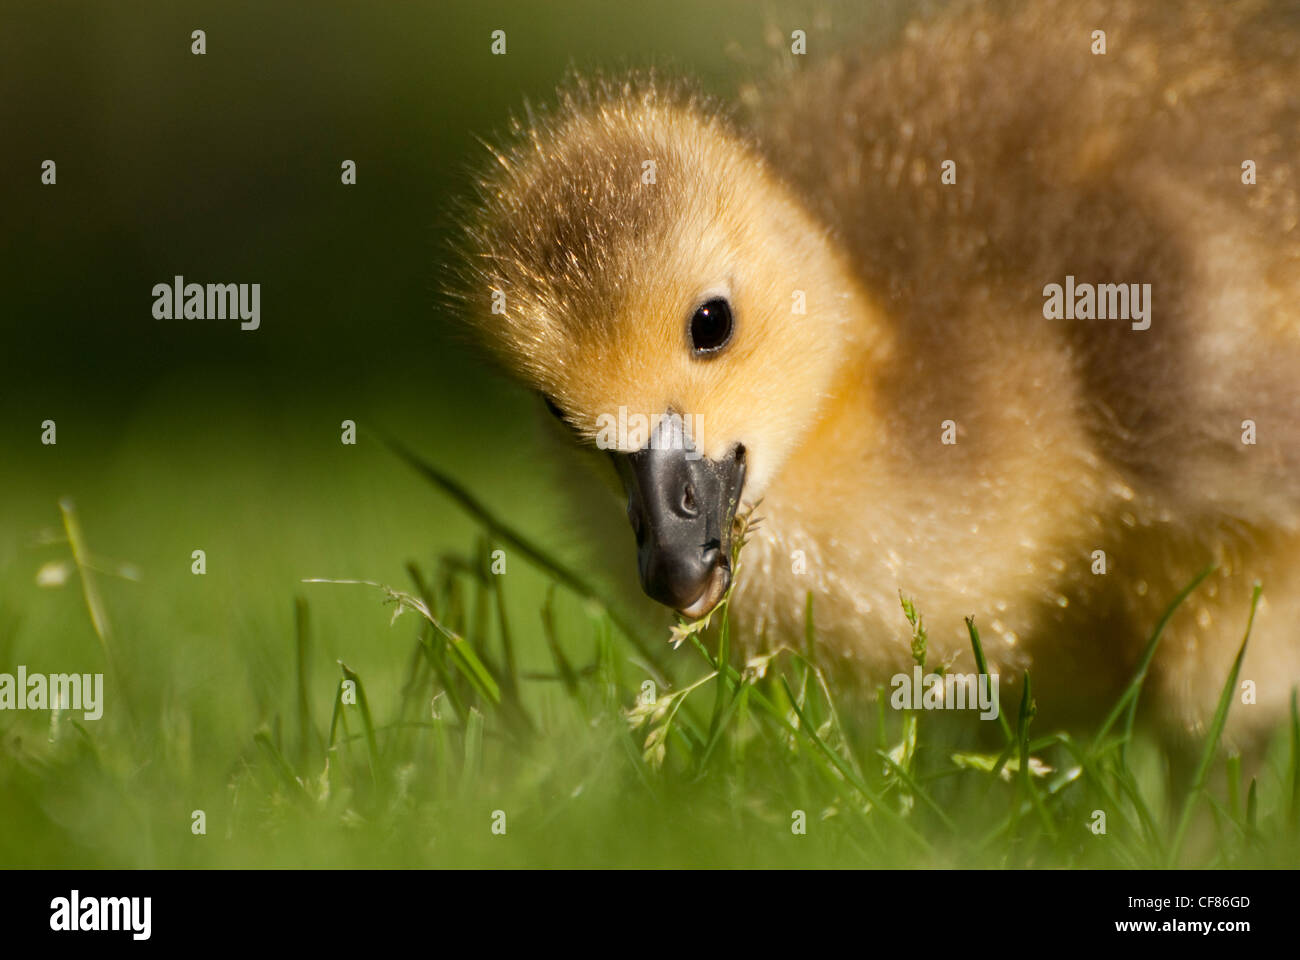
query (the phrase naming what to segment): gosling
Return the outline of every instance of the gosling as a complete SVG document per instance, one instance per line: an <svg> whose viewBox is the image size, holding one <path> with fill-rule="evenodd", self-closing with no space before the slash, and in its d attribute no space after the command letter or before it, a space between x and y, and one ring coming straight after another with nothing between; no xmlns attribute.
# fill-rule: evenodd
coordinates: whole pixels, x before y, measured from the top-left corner
<svg viewBox="0 0 1300 960"><path fill-rule="evenodd" d="M608 453L622 482L634 535L606 533L598 545L632 557L647 595L692 618L707 614L732 586L729 559L735 514L755 506L762 520L746 544L729 606L739 637L798 637L811 592L820 641L877 683L911 667L898 593L914 597L930 631L930 661L973 670L965 617L973 614L1004 693L1030 667L1038 703L1094 714L1114 703L1165 608L1206 566L1216 569L1173 613L1145 686L1141 706L1161 731L1185 739L1204 732L1247 625L1254 582L1264 585L1230 718L1229 738L1242 746L1277 722L1300 675L1300 24L1281 4L1039 2L1015 6L966 2L907 28L887 51L826 53L749 96L745 115L651 76L569 81L554 109L515 124L509 142L494 150L469 227L464 312L510 375L538 393L579 442Z"/></svg>

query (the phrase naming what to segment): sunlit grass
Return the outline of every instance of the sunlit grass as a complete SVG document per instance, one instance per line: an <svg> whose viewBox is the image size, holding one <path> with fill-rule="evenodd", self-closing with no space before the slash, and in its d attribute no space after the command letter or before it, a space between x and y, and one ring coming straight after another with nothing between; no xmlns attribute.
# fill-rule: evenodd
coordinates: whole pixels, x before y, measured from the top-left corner
<svg viewBox="0 0 1300 960"><path fill-rule="evenodd" d="M164 682L133 688L133 719L90 726L67 714L38 734L32 717L1 717L0 805L7 822L28 825L0 842L5 864L240 866L1034 866L1119 867L1295 865L1300 724L1294 705L1258 780L1243 781L1242 763L1218 749L1237 673L1229 674L1194 777L1184 795L1171 798L1163 757L1134 724L1136 704L1168 616L1157 626L1131 682L1089 736L1038 729L1031 676L992 725L969 711L892 711L885 695L843 686L821 660L815 607L809 598L802 636L777 639L764 655L745 658L731 623L729 595L708 620L662 632L634 631L591 583L408 448L394 448L431 486L429 500L449 496L481 527L471 552L401 563L405 582L334 577L326 568L282 584L287 616L248 670L273 669L280 680L257 689L258 715L198 708ZM127 672L141 667L114 623L113 599L85 560L92 548L69 502L63 518L95 633ZM491 551L499 545L540 573L541 598L521 606L508 596L521 579L491 573ZM928 669L923 601L903 597L897 620L919 666ZM976 665L987 670L977 623L966 622ZM734 562L742 577L747 516L741 517ZM190 828L194 809L205 812L207 833L197 837ZM320 633L329 632L344 656L325 655ZM1105 813L1106 833L1093 832L1097 810ZM1171 614L1203 577L1170 602Z"/></svg>

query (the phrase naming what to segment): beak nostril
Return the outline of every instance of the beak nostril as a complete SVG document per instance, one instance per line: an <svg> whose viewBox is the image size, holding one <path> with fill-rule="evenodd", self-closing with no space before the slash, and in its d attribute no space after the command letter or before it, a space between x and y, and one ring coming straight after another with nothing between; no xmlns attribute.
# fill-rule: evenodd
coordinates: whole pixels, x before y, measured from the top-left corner
<svg viewBox="0 0 1300 960"><path fill-rule="evenodd" d="M745 474L745 448L734 442L716 461L677 447L648 447L614 458L626 495L627 516L636 540L638 575L646 595L692 619L702 616L717 605L732 580L730 548L735 511Z"/></svg>

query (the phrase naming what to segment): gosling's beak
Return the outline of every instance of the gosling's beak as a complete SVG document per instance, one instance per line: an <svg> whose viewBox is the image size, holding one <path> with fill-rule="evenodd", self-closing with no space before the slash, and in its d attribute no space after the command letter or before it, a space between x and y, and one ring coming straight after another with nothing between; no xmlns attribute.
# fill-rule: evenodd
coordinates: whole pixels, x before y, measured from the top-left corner
<svg viewBox="0 0 1300 960"><path fill-rule="evenodd" d="M731 582L730 552L733 520L745 476L745 450L738 444L729 457L720 461L710 460L680 444L664 448L651 445L631 454L614 454L628 498L628 515L636 538L640 580L647 595L693 619L704 616L720 602Z"/></svg>

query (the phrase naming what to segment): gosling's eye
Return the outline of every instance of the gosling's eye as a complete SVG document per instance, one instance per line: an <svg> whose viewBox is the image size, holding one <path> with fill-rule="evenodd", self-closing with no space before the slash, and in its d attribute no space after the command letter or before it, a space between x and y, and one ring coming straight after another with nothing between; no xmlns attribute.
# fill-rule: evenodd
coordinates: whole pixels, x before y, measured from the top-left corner
<svg viewBox="0 0 1300 960"><path fill-rule="evenodd" d="M714 297L698 307L691 318L689 332L693 351L696 356L706 356L714 354L722 350L730 340L734 326L732 310L726 299Z"/></svg>

